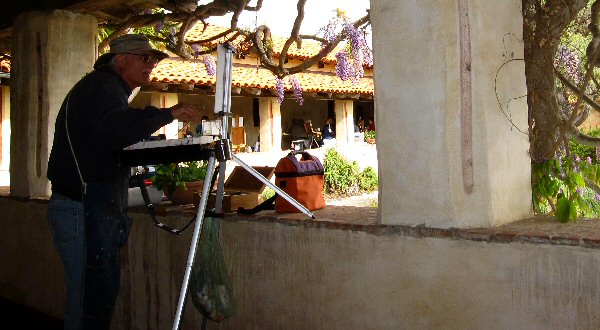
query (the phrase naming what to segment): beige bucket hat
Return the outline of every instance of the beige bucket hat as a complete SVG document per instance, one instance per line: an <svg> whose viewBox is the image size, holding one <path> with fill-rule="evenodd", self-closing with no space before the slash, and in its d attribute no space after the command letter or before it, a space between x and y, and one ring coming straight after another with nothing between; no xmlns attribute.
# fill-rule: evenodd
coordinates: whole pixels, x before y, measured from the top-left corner
<svg viewBox="0 0 600 330"><path fill-rule="evenodd" d="M161 60L168 57L168 54L153 48L147 36L142 34L127 34L120 36L110 42L109 46L110 48L109 52L102 55L97 59L94 68L104 64L107 64L115 54L125 53L142 55L151 54L159 60Z"/></svg>

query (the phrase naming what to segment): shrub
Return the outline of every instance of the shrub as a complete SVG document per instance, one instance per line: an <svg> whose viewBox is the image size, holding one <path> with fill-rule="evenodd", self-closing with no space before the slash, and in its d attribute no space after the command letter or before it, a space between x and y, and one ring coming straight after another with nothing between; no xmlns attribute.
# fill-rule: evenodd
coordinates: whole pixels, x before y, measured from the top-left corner
<svg viewBox="0 0 600 330"><path fill-rule="evenodd" d="M373 168L369 166L370 167L366 167L359 177L359 185L360 189L367 192L371 192L377 189L378 187L378 178L377 174Z"/></svg>
<svg viewBox="0 0 600 330"><path fill-rule="evenodd" d="M357 179L359 174L358 165L356 162L349 162L340 154L334 149L330 149L326 152L324 161L325 187L325 192L334 194L353 195L353 192L358 192L358 184Z"/></svg>
<svg viewBox="0 0 600 330"><path fill-rule="evenodd" d="M357 163L348 161L334 149L330 149L326 152L324 161L325 181L324 193L332 194L353 196L363 191L371 192L378 188L378 180L376 172L372 167L367 167L361 174Z"/></svg>

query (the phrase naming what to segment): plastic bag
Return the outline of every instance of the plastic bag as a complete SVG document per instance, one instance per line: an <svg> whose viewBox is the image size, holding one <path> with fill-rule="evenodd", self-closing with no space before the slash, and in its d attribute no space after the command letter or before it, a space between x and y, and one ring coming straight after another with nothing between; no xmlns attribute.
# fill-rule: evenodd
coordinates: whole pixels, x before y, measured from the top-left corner
<svg viewBox="0 0 600 330"><path fill-rule="evenodd" d="M204 219L202 233L196 251L196 257L192 269L192 283L191 292L193 304L205 317L214 321L219 322L233 315L234 311L234 296L233 289L219 240L215 219L208 217Z"/></svg>

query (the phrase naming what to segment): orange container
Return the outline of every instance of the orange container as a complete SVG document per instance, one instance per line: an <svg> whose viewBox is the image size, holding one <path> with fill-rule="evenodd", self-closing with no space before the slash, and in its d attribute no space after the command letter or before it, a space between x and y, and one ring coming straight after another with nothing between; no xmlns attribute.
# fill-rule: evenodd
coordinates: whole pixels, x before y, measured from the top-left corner
<svg viewBox="0 0 600 330"><path fill-rule="evenodd" d="M319 159L311 155L307 152L290 152L288 155L280 160L275 168L276 185L300 203L311 211L324 208L326 206L323 192L324 184L324 169ZM292 212L301 212L281 196L277 196L275 203L275 209L277 213Z"/></svg>

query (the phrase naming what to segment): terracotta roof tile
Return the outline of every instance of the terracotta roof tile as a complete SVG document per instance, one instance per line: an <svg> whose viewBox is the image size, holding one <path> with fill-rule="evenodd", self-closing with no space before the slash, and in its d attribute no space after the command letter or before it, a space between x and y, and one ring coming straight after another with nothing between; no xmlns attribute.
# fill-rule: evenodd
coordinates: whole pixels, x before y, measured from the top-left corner
<svg viewBox="0 0 600 330"><path fill-rule="evenodd" d="M204 63L200 60L184 60L176 58L171 58L161 61L153 71L151 78L153 82L193 84L200 85L213 85L215 82L215 78L208 75L206 71ZM318 71L306 71L295 75L300 83L301 86L305 92L321 92L347 94L356 94L373 95L373 77L364 77L360 79L356 85L349 81L342 81L333 73ZM264 68L246 64L235 63L232 72L232 86L267 89L275 89L276 79L272 73ZM292 91L291 83L289 85L288 79L284 78L285 90Z"/></svg>

